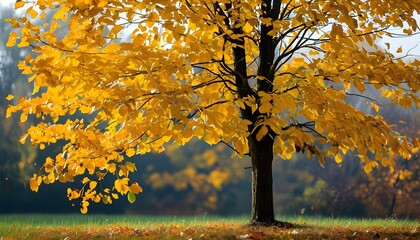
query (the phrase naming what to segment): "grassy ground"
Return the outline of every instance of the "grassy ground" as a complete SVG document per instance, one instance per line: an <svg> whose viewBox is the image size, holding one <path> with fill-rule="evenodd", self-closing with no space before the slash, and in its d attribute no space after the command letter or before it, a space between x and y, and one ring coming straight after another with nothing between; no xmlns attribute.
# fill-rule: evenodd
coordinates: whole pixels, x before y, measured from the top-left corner
<svg viewBox="0 0 420 240"><path fill-rule="evenodd" d="M67 240L78 239L420 239L420 221L408 220L384 219L369 220L317 218L304 217L284 218L279 219L302 225L302 227L294 229L282 229L270 227L246 227L247 217L228 217L206 216L185 217L163 216L165 217L147 216L95 215L0 215L0 240L23 239L63 239Z"/></svg>

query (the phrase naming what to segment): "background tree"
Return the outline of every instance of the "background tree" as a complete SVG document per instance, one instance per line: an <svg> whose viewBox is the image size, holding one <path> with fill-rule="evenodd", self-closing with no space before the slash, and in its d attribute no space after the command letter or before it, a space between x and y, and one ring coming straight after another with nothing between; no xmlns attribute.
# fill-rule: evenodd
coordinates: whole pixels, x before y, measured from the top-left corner
<svg viewBox="0 0 420 240"><path fill-rule="evenodd" d="M404 216L416 218L419 214L420 210L416 207L420 202L420 174L419 153L417 150L408 161L397 161L395 167L392 172L386 169L381 169L368 176L366 181L361 181L355 194L363 203L366 207L367 214L374 216ZM420 136L420 112L415 110L410 114L399 114L399 118L395 118L395 111L389 108L384 111L384 115L394 124L399 131L407 136Z"/></svg>
<svg viewBox="0 0 420 240"><path fill-rule="evenodd" d="M108 0L86 1L43 0L29 3L23 17L9 20L16 31L11 33L7 45L32 46L34 51L18 66L34 85L34 97L20 99L17 105L9 107L7 115L21 110L20 121L25 122L28 114L33 114L44 121L32 127L22 139L28 138L42 149L48 144L65 142L62 153L47 159L39 173L34 175L30 182L32 190L37 191L41 183L82 181L81 188L67 190L69 200L81 198L81 212L86 213L90 202L111 203L119 194L126 195L131 203L142 189L136 182L130 182L129 175L136 170L134 163L124 160L125 156L164 151L164 143L173 142L183 145L194 137L202 138L209 144L228 143L240 157L249 154L252 160L252 203L251 224L284 224L274 220L272 184L272 162L274 153L289 159L293 152L302 152L324 164L326 157L333 157L339 164L347 152L354 152L363 162L365 171L369 172L380 164L394 168L394 154L409 159L412 151L418 148L419 140L396 135L382 117L376 114L368 115L352 106L347 100L347 96L362 96L367 85L372 85L395 103L407 108L418 105L419 60L407 64L389 52L364 50L359 43L364 42L375 48L375 39L392 34L385 31L392 26L403 28L405 34L412 34L418 27L413 15L419 10L416 1L308 1L211 1L124 1ZM74 119L60 122L61 117L77 113L94 115L94 120ZM48 8L57 9L52 22L36 23L32 19L44 20ZM117 178L112 185L98 184L109 174ZM19 0L14 7L19 8L26 4ZM60 28L63 23L68 23L67 29ZM376 102L372 101L372 107L378 109ZM65 33L58 36L57 30Z"/></svg>
<svg viewBox="0 0 420 240"><path fill-rule="evenodd" d="M26 80L21 74L16 65L21 58L28 53L28 49L6 48L5 45L8 40L8 34L11 30L11 25L3 21L6 18L10 18L14 16L14 12L12 7L5 7L0 9L0 46L0 117L2 120L0 124L0 192L4 195L9 197L0 199L0 212L6 209L13 208L19 200L24 199L26 194L22 192L16 191L16 189L24 189L28 182L34 170L33 162L36 155L36 150L30 144L20 145L17 142L29 123L20 123L18 115L5 120L5 115L6 109L9 103L5 98L11 93L18 96L27 95L31 88L25 84Z"/></svg>
<svg viewBox="0 0 420 240"><path fill-rule="evenodd" d="M197 140L192 140L188 148L179 148L174 145L170 146L166 149L166 153L171 160L170 169L166 169L160 173L151 171L152 173L148 177L148 181L153 189L159 189L168 186L172 186L178 191L182 190L187 197L182 201L183 209L190 208L191 211L196 211L204 207L210 210L216 209L218 205L228 205L223 202L227 197L222 195L229 195L225 191L244 179L245 171L241 169L245 168L244 162L230 160L230 155L223 145L219 145L215 148L209 149L206 144Z"/></svg>

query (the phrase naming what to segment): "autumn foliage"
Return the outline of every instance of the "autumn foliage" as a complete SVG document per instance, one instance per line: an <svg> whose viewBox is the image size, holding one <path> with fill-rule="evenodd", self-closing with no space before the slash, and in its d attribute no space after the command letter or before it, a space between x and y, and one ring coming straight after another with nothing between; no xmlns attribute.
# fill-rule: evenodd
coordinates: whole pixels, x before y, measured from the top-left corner
<svg viewBox="0 0 420 240"><path fill-rule="evenodd" d="M138 183L130 181L130 175L137 170L134 163L126 160L135 155L164 151L166 144L175 142L182 145L196 137L210 144L228 144L237 156L252 155L255 181L259 161L273 160L261 153L259 142L267 146L283 159L290 159L296 151L318 159L321 165L331 158L340 164L348 153L353 153L364 162L364 170L368 173L380 165L395 169L394 154L408 159L419 150L419 139L397 135L380 115L380 103L364 95L367 86L371 86L395 104L408 108L419 108L420 62L417 58L409 62L393 54L390 43L386 43L387 49L381 51L376 44L378 38L394 35L387 31L390 27L399 27L408 36L419 29L413 15L420 10L418 1L334 1L322 0L316 1L196 0L146 1L124 0L39 0L30 2L18 1L14 8L26 7L21 18L7 20L16 29L10 35L7 46L32 47L32 52L18 66L34 86L32 97L21 98L7 110L7 116L19 111L21 121L25 122L30 114L42 121L29 129L20 142L29 141L43 149L50 144L64 144L61 154L47 158L42 168L30 181L31 190L37 191L41 184L80 181L81 187L67 191L69 199L81 199L81 212L86 213L90 202L110 203L125 194L130 202L143 190ZM351 104L351 98L362 98L370 102L374 114L367 114ZM104 186L100 183L108 175L116 178L112 186ZM397 53L406 49L398 48Z"/></svg>

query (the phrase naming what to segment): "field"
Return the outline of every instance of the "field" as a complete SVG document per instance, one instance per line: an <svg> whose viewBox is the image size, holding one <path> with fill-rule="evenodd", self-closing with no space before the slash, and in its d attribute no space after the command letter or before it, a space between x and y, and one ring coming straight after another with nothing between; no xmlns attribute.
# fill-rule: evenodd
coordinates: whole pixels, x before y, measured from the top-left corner
<svg viewBox="0 0 420 240"><path fill-rule="evenodd" d="M204 215L200 216L137 216L107 215L0 215L0 240L23 239L63 239L67 240L80 239L420 239L420 221L410 220L384 219L366 219L362 220L301 217L279 217L279 219L298 224L302 227L291 229L282 229L270 227L246 227L247 217L221 217Z"/></svg>

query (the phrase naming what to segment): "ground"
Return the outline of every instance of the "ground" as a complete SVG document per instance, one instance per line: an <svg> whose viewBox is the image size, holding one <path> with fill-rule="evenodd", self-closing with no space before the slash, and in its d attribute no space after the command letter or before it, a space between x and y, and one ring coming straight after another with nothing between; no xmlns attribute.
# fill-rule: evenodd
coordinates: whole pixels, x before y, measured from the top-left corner
<svg viewBox="0 0 420 240"><path fill-rule="evenodd" d="M0 239L4 240L19 239L63 239L67 240L78 239L186 239L290 239L420 239L420 223L415 220L380 219L376 220L335 219L295 218L291 218L287 221L296 223L300 227L287 229L276 227L263 227L247 226L244 218L198 217L153 217L123 216L93 216L85 218L71 215L67 218L64 214L57 217L40 215L45 221L39 220L37 215L0 215Z"/></svg>

